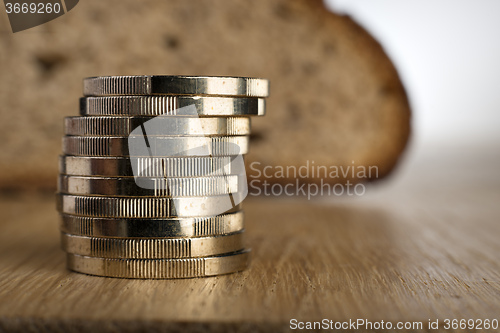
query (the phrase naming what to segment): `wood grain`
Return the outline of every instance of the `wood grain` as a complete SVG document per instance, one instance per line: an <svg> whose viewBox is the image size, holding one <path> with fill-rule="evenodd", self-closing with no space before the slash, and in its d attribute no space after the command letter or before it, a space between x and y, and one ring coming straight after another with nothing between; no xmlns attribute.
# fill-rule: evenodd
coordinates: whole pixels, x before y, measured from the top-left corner
<svg viewBox="0 0 500 333"><path fill-rule="evenodd" d="M68 332L93 331L121 332L142 331L279 331L288 329L290 319L295 318L302 321L328 319L339 321L362 318L389 321L422 321L427 324L428 319L500 318L500 207L500 180L496 173L500 165L498 157L479 153L464 155L458 151L454 154L427 155L426 159L415 158L393 181L368 189L364 198L333 198L311 201L294 198L251 198L246 201L247 241L253 249L251 267L244 272L219 277L179 280L132 280L94 277L70 272L65 269L64 254L60 249L57 228L58 222L53 195L3 197L0 206L0 331L55 331Z"/></svg>

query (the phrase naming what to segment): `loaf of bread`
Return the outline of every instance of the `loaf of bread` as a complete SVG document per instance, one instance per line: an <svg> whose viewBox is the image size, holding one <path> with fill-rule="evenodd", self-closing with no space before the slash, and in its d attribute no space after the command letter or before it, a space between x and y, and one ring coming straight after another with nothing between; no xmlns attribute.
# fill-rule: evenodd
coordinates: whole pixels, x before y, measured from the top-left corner
<svg viewBox="0 0 500 333"><path fill-rule="evenodd" d="M35 28L14 34L10 32L6 15L0 15L0 104L2 148L0 152L0 187L55 187L57 171L57 156L61 153L62 117L78 114L78 99L82 93L82 77L105 75L164 74L250 76L269 78L271 82L271 96L267 102L267 116L253 119L251 150L247 160L249 181L259 179L274 183L289 182L298 177L301 182L343 182L347 180L360 181L383 177L393 169L406 145L410 129L410 109L404 89L393 65L379 44L351 18L328 12L320 0L256 0L252 1L156 0L87 0L79 3L72 11L55 20ZM300 169L303 174L296 176L293 171Z"/></svg>

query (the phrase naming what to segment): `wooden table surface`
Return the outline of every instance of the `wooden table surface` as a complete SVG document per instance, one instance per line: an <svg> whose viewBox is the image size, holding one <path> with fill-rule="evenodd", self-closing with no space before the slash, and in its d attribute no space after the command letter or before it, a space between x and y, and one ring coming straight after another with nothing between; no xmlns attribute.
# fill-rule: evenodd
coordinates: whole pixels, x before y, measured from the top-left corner
<svg viewBox="0 0 500 333"><path fill-rule="evenodd" d="M425 331L429 319L500 319L500 158L498 149L440 150L412 153L392 178L368 188L366 196L355 198L330 198L311 201L295 198L248 198L245 204L247 226L246 239L253 250L250 268L243 272L219 277L178 280L132 280L95 277L70 272L65 269L65 257L59 246L58 219L52 194L30 195L19 193L5 194L0 205L0 330L77 332L90 330L125 332L169 329L173 331L269 331L288 330L291 320L308 321L327 319L338 321L365 319L373 321L421 321Z"/></svg>

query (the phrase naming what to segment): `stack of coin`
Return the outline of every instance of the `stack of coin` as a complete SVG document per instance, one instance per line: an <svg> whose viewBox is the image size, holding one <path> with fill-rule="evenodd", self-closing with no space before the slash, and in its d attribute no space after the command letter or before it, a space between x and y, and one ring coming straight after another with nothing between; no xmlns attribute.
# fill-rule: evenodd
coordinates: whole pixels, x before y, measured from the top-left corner
<svg viewBox="0 0 500 333"><path fill-rule="evenodd" d="M244 221L240 203L247 194L246 177L242 155L248 151L250 128L250 117L264 115L269 83L264 79L232 77L136 76L90 77L84 80L84 95L80 104L80 116L66 118L58 188L58 208L61 213L61 227L62 247L67 253L67 264L69 269L86 274L127 278L184 278L217 275L239 271L247 266L249 251L243 244Z"/></svg>

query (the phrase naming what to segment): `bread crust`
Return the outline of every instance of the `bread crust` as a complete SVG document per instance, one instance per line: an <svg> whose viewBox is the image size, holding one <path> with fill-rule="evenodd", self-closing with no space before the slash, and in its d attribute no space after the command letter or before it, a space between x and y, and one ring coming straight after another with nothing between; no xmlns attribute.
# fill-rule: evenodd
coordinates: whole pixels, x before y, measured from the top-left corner
<svg viewBox="0 0 500 333"><path fill-rule="evenodd" d="M348 16L331 13L324 8L322 1L297 0L292 2L282 1L280 5L287 6L290 17L300 12L304 17L312 17L316 19L301 21L311 32L319 28L323 33L320 42L325 52L319 60L314 62L315 70L298 78L295 82L306 81L319 88L294 89L293 83L285 85L271 76L272 88L266 118L254 120L253 132L255 136L247 162L249 180L267 181L272 184L290 184L297 180L299 184L318 184L355 183L371 181L386 177L397 165L409 140L411 111L407 95L396 69L382 47L367 31ZM349 175L336 178L311 176L313 167L309 167L309 178L263 177L249 167L256 162L260 162L263 168L267 166L274 168L293 166L297 169L307 164L341 168L352 166L358 170L376 167L378 171L362 177ZM294 96L288 101L280 99L283 95ZM329 82L327 78L329 72L336 82ZM280 122L287 122L287 126L280 126ZM333 87L331 91L321 86ZM295 58L308 55L296 54Z"/></svg>

